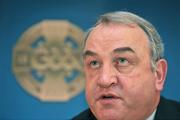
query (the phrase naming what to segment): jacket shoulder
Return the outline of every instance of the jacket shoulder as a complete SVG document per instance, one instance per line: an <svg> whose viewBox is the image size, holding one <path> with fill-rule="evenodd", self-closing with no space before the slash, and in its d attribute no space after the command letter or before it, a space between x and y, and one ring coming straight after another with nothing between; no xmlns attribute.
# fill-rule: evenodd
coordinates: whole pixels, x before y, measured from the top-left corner
<svg viewBox="0 0 180 120"><path fill-rule="evenodd" d="M180 102L172 100L167 99L163 97L161 97L160 102L158 106L156 116L155 114L155 119L159 120L160 118L160 120L163 119L180 119Z"/></svg>

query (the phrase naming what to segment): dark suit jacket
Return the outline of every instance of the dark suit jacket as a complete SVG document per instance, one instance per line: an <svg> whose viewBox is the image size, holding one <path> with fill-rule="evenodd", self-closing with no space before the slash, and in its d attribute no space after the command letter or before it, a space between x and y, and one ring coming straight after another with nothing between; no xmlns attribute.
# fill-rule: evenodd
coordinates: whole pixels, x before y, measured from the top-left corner
<svg viewBox="0 0 180 120"><path fill-rule="evenodd" d="M158 105L154 120L180 120L180 102L172 101L174 100L169 100L163 97L161 97L159 105ZM94 116L90 110L91 109L88 109L84 111L72 119L75 120L96 120L95 116Z"/></svg>

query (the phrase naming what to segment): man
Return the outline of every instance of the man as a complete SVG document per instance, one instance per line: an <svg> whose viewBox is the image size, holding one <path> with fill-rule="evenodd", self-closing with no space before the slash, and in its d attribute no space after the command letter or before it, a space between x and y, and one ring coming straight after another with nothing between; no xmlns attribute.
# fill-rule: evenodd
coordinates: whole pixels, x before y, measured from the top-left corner
<svg viewBox="0 0 180 120"><path fill-rule="evenodd" d="M167 67L167 61L163 57L164 51L163 44L160 37L158 33L155 29L149 22L138 16L132 13L126 12L114 12L102 15L95 26L89 31L85 40L83 52L84 67L86 76L86 98L90 108L74 118L72 119L79 120L83 119L88 120L94 119L103 120L153 120L166 119L171 120L176 119L180 119L180 103L174 101L168 100L160 96L160 93L163 89L164 82L166 77Z"/></svg>

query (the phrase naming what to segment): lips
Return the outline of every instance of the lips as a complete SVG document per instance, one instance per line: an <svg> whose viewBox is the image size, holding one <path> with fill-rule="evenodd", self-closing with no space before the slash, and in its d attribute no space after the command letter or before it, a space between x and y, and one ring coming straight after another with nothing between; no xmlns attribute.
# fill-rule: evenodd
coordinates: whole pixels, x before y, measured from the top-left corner
<svg viewBox="0 0 180 120"><path fill-rule="evenodd" d="M108 101L112 100L116 100L121 98L117 95L113 93L102 93L101 95L100 93L98 100L110 100Z"/></svg>

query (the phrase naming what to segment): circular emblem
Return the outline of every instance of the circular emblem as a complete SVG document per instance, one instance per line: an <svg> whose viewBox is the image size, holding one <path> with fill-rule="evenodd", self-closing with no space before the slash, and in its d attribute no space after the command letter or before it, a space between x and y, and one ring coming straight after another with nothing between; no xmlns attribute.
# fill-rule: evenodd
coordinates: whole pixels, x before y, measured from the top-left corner
<svg viewBox="0 0 180 120"><path fill-rule="evenodd" d="M81 48L80 43L83 37L83 32L81 29L67 21L53 20L45 20L41 22L32 26L21 36L13 50L13 71L18 81L23 88L31 94L41 100L46 101L64 101L68 100L79 93L84 89L84 75L83 73L81 57L80 58Z"/></svg>

